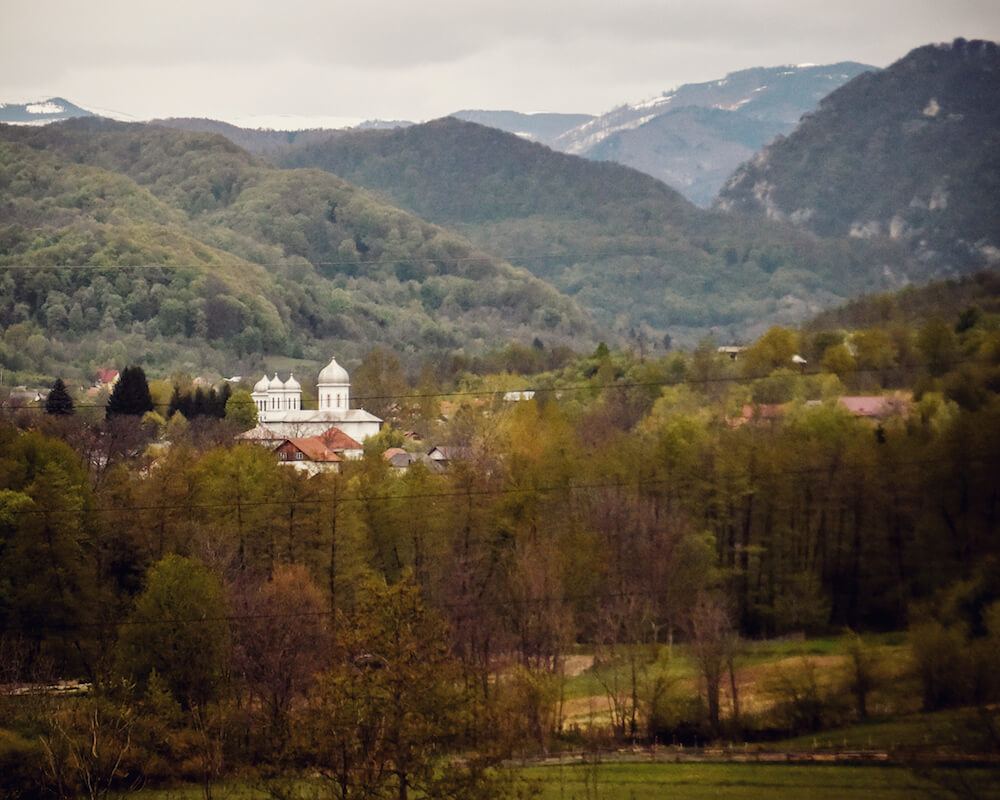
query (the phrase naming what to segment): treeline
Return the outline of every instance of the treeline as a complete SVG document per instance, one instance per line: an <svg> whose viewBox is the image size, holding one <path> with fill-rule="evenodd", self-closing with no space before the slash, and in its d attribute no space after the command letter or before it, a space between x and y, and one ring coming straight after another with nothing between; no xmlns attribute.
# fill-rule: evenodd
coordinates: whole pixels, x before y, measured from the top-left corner
<svg viewBox="0 0 1000 800"><path fill-rule="evenodd" d="M387 410L402 426L419 417L436 439L460 446L447 471L393 470L374 448L339 472L310 477L281 465L267 449L173 427L169 447L149 447L156 428L119 417L94 426L78 418L34 417L0 429L0 622L8 680L37 683L75 675L93 684L95 696L79 705L3 698L19 741L45 730L45 746L66 757L87 738L94 708L108 729L132 734L131 775L214 779L228 770L255 763L262 775L323 773L348 797L375 785L445 797L504 791L487 768L499 755L545 748L573 733L562 723L558 677L574 647L588 647L627 678L607 690L613 710L606 733L624 738L748 735L800 725L726 708L720 699L739 637L913 628L926 708L996 697L988 666L1000 597L995 468L1000 456L1000 337L995 316L983 315L969 329L938 319L917 330L847 332L832 340L775 328L732 362L708 343L692 353L645 360L604 348L532 379L534 399L506 404L500 391L513 376L469 377L441 424L447 397L401 390ZM879 420L855 417L837 401L848 385L874 375L887 387L915 387L907 402ZM641 677L676 641L698 665L700 689L679 700L668 685ZM373 358L366 380L391 382L398 362ZM867 336L885 346L877 369L858 365L874 348L859 345ZM792 354L822 352L819 368L788 367ZM755 392L782 406L779 415L762 417ZM482 754L482 761L447 758L458 752Z"/></svg>
<svg viewBox="0 0 1000 800"><path fill-rule="evenodd" d="M218 389L212 387L206 388L199 386L183 392L179 386L175 385L166 413L168 419L177 413L182 414L184 418L189 420L201 416L206 416L222 419L226 417L226 406L233 393L229 383L225 383Z"/></svg>

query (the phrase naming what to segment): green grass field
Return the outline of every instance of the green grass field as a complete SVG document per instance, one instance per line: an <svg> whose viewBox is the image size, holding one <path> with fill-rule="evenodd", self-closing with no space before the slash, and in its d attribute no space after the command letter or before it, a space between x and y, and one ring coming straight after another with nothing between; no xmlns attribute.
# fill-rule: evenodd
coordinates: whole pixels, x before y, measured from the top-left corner
<svg viewBox="0 0 1000 800"><path fill-rule="evenodd" d="M930 779L920 777L904 767L729 764L599 763L528 767L517 772L525 780L527 792L520 797L536 797L541 800L746 800L771 797L781 800L910 800L917 797L932 800L972 797L988 800L1000 797L1000 771L982 770L936 770ZM212 787L215 800L264 800L269 796L238 782ZM137 796L143 800L199 800L202 796L200 786L186 786L181 788L142 791ZM307 783L302 786L302 800L327 797L318 786Z"/></svg>
<svg viewBox="0 0 1000 800"><path fill-rule="evenodd" d="M983 770L955 771L936 771L934 781L924 780L901 767L857 766L804 766L737 764L632 764L575 765L571 767L548 766L528 768L522 773L541 789L541 800L685 800L750 800L754 798L783 798L799 800L910 800L914 798L950 798L960 796L947 787L957 783L974 785L980 793L972 796L986 798L1000 798L1000 773Z"/></svg>

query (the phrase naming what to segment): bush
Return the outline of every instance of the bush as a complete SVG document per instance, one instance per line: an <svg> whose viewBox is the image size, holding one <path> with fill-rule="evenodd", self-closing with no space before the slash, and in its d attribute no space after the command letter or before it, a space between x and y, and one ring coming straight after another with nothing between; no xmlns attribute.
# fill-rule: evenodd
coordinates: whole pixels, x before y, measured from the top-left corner
<svg viewBox="0 0 1000 800"><path fill-rule="evenodd" d="M31 800L48 795L48 787L44 775L44 755L38 742L25 739L13 731L0 728L0 796L13 800Z"/></svg>
<svg viewBox="0 0 1000 800"><path fill-rule="evenodd" d="M833 724L840 715L839 705L829 691L820 683L818 666L815 661L804 656L797 666L781 669L770 679L768 688L775 701L775 712L780 723L789 731L796 734L815 732Z"/></svg>

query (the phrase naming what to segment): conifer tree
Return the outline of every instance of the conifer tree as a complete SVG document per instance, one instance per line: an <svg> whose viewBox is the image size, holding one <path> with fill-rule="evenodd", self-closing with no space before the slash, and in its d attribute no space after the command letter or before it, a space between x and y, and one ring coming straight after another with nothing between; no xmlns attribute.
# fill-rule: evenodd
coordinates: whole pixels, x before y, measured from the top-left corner
<svg viewBox="0 0 1000 800"><path fill-rule="evenodd" d="M141 416L147 412L153 410L154 406L144 371L140 366L129 366L123 370L109 398L106 410L106 417L127 415L132 416Z"/></svg>
<svg viewBox="0 0 1000 800"><path fill-rule="evenodd" d="M68 416L73 414L75 410L73 401L69 394L63 381L61 378L57 378L52 386L45 405L46 413L52 415Z"/></svg>

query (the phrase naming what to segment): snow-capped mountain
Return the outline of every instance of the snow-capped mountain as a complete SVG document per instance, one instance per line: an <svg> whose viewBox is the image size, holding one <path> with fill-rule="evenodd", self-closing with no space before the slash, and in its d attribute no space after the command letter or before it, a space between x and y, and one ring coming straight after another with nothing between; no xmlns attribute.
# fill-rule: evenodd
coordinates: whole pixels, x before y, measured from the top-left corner
<svg viewBox="0 0 1000 800"><path fill-rule="evenodd" d="M56 97L45 100L21 104L7 103L0 103L0 123L28 125L43 125L51 122L78 117L85 117L96 116L91 112L82 108L62 98Z"/></svg>
<svg viewBox="0 0 1000 800"><path fill-rule="evenodd" d="M815 109L821 99L857 75L876 68L851 61L830 65L805 65L747 69L729 74L719 80L685 85L638 103L623 105L567 131L552 142L554 149L598 160L612 160L639 169L670 184L698 204L708 205L727 177L741 163L776 136L790 132L803 115Z"/></svg>
<svg viewBox="0 0 1000 800"><path fill-rule="evenodd" d="M552 146L556 139L567 132L595 119L592 115L586 114L552 113L523 113L506 110L461 110L449 115L462 120L472 122L506 131L527 139Z"/></svg>

